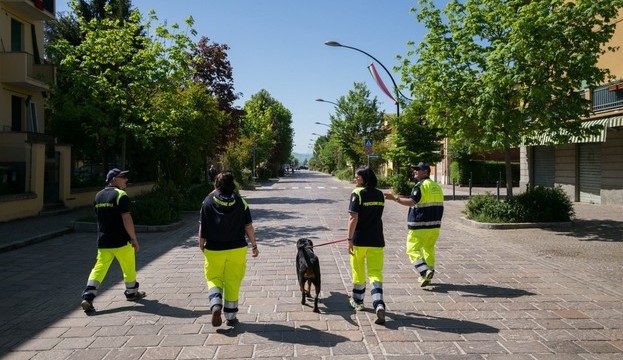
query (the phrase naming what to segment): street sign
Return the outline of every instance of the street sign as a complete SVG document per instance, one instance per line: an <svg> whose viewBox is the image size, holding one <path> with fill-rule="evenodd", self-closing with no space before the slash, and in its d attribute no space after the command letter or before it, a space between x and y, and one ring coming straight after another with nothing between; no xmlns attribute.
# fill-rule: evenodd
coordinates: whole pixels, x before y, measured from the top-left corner
<svg viewBox="0 0 623 360"><path fill-rule="evenodd" d="M373 139L369 138L366 138L364 141L364 150L367 155L371 155L372 153Z"/></svg>
<svg viewBox="0 0 623 360"><path fill-rule="evenodd" d="M367 156L371 159L377 159L381 156L377 155L369 155Z"/></svg>

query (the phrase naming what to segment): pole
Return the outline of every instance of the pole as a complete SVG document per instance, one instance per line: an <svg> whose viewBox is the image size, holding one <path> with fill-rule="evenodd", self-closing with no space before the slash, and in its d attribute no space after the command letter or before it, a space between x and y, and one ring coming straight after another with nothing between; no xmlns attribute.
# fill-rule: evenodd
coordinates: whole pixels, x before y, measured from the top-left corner
<svg viewBox="0 0 623 360"><path fill-rule="evenodd" d="M360 49L353 47L341 44L337 42L333 41L328 41L324 44L328 46L342 47L350 49L357 51L366 55L372 59L381 66L391 79L396 95L397 119L400 115L400 96L404 96L400 91L393 77L390 72L380 61L370 54Z"/></svg>

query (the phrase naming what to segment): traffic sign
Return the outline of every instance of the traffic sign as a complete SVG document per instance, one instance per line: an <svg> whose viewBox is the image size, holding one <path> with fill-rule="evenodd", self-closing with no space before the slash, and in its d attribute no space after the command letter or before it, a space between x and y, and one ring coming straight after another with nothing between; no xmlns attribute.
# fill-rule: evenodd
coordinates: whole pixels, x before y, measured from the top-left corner
<svg viewBox="0 0 623 360"><path fill-rule="evenodd" d="M366 138L364 141L364 150L367 155L371 155L372 153L373 139L369 138Z"/></svg>

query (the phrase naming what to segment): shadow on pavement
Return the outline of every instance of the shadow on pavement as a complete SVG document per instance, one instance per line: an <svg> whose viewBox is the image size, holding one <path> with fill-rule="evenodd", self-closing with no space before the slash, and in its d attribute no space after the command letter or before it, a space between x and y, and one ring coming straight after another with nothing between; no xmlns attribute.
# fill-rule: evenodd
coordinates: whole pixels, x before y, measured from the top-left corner
<svg viewBox="0 0 623 360"><path fill-rule="evenodd" d="M326 313L335 314L339 314L345 320L352 325L358 326L357 322L352 317L354 311L348 304L349 298L348 294L331 291L329 296L323 299L321 303L323 304Z"/></svg>
<svg viewBox="0 0 623 360"><path fill-rule="evenodd" d="M615 242L619 242L623 241L622 233L623 235L623 222L611 220L585 219L576 219L572 221L574 226L567 231L556 231L560 234L563 234L577 238L580 241L594 241Z"/></svg>
<svg viewBox="0 0 623 360"><path fill-rule="evenodd" d="M337 202L336 200L326 199L310 199L294 197L288 197L270 198L247 198L245 199L251 207L252 214L253 212L253 205L259 205L282 204L290 204L294 206L296 205L309 204L332 204Z"/></svg>
<svg viewBox="0 0 623 360"><path fill-rule="evenodd" d="M402 327L406 327L431 330L436 331L460 334L479 333L498 333L499 329L488 325L466 320L453 319L433 316L429 316L413 313L408 313L402 315L387 313L387 320L385 325L388 329L397 330Z"/></svg>
<svg viewBox="0 0 623 360"><path fill-rule="evenodd" d="M295 250L295 244L298 239L303 237L307 237L313 240L318 240L317 234L320 232L325 232L328 228L321 226L299 226L295 227L289 226L278 226L276 227L266 227L256 228L256 234L259 244L264 246L279 247L291 244L294 252Z"/></svg>
<svg viewBox="0 0 623 360"><path fill-rule="evenodd" d="M94 316L110 314L122 312L135 312L178 318L198 318L203 315L207 315L211 313L209 310L195 311L183 308L181 308L162 303L157 300L141 299L134 304L126 306L118 307L102 310L98 310L88 316Z"/></svg>
<svg viewBox="0 0 623 360"><path fill-rule="evenodd" d="M525 290L478 284L456 284L436 283L430 287L427 291L443 293L455 292L462 296L470 296L484 298L494 298L498 297L505 298L515 298L523 296L527 296L536 295L536 294Z"/></svg>
<svg viewBox="0 0 623 360"><path fill-rule="evenodd" d="M340 343L351 341L348 338L325 331L305 326L298 328L281 324L267 323L239 323L236 327L227 329L218 329L217 332L227 336L237 336L242 333L250 333L264 338L271 342L314 345L324 347L333 347Z"/></svg>

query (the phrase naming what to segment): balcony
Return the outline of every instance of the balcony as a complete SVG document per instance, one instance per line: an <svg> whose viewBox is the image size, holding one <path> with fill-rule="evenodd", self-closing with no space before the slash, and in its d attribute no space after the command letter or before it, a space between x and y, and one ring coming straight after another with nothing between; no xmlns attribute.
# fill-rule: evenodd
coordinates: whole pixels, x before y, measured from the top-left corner
<svg viewBox="0 0 623 360"><path fill-rule="evenodd" d="M29 20L42 20L40 21L53 20L55 17L55 0L0 0L0 2L8 9L23 16Z"/></svg>
<svg viewBox="0 0 623 360"><path fill-rule="evenodd" d="M33 55L22 52L6 52L0 54L0 83L5 83L35 91L48 91L51 85L55 80L55 69L53 65L49 64L35 64Z"/></svg>
<svg viewBox="0 0 623 360"><path fill-rule="evenodd" d="M602 86L592 90L591 95L592 110L597 113L597 112L601 112L610 111L618 109L623 108L623 83L621 84L613 84Z"/></svg>

